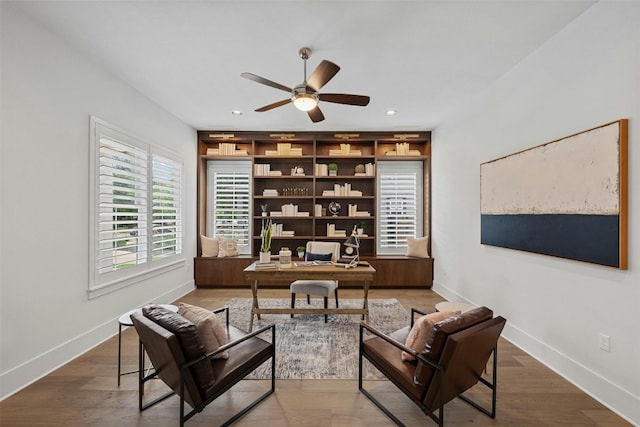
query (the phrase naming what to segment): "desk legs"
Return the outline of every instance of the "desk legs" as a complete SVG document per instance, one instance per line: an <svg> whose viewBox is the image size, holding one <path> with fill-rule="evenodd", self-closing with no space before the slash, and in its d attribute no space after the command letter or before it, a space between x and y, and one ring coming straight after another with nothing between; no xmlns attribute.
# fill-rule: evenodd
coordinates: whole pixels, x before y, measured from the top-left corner
<svg viewBox="0 0 640 427"><path fill-rule="evenodd" d="M251 313L251 317L249 327L249 331L247 332L252 332L253 322L255 310L259 309L258 296L258 280L254 280L251 284L251 287L253 299ZM261 320L260 314L256 312L257 320Z"/></svg>
<svg viewBox="0 0 640 427"><path fill-rule="evenodd" d="M362 316L362 320L367 321L365 322L369 323L369 316L368 301L369 281L365 281L364 284L363 306L363 308L364 312Z"/></svg>

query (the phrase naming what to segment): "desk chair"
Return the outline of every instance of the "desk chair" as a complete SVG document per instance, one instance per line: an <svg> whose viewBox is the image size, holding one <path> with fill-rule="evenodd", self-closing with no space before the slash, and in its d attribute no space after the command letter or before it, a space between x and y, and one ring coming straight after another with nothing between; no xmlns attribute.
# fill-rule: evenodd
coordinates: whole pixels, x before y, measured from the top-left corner
<svg viewBox="0 0 640 427"><path fill-rule="evenodd" d="M290 284L291 300L291 308L295 308L295 299L297 293L307 294L307 303L310 304L310 295L321 295L324 299L324 308L328 308L328 298L331 293L335 293L336 308L339 308L338 293L338 281L332 280L296 280ZM327 242L311 241L306 243L305 261L323 260L336 262L340 257L340 243L336 242ZM324 314L326 324L328 320L328 315Z"/></svg>

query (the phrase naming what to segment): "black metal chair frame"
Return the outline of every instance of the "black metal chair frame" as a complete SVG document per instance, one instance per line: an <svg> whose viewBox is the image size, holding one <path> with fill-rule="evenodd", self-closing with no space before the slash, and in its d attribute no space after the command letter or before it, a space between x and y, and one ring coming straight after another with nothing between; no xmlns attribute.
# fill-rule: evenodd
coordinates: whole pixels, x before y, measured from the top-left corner
<svg viewBox="0 0 640 427"><path fill-rule="evenodd" d="M223 394L265 362L271 359L271 388L222 424L220 426L229 426L252 409L275 391L275 348L276 342L275 325L271 324L247 334L220 347L215 351L196 359L183 364L180 369L180 426L183 427L185 422L201 411L208 405ZM219 353L227 350L251 338L261 334L271 329L271 341L273 348L271 354L264 357L249 369L245 370L226 386L205 400L186 414L184 397L185 387L184 377L191 374L187 371L191 366L205 359L209 359ZM156 372L154 368L149 374L145 375L144 348L140 340L139 345L139 410L143 411L175 394L173 390L166 393L148 402L144 402L143 396L145 383L156 378ZM229 307L223 307L213 311L213 313L225 312L227 334L229 334Z"/></svg>
<svg viewBox="0 0 640 427"><path fill-rule="evenodd" d="M359 390L390 418L398 426L405 426L397 417L367 390L363 386L363 356L411 400L427 415L441 427L444 426L444 405L443 400L445 383L444 382L444 367L427 359L421 354L388 336L377 329L365 323L360 323L359 350L359 363L358 384ZM425 387L419 399L415 399L410 391L406 390L399 381L385 374L380 365L363 353L363 343L365 330L383 339L398 348L413 355L417 359L429 365L435 369L439 385L438 394L439 405L438 416L422 403L428 390L428 386ZM487 409L463 394L458 395L459 398L473 407L492 418L495 418L496 412L497 378L497 345L492 351L492 380L489 381L481 376L478 381L491 390L492 395L491 410ZM422 315L427 314L419 310L411 308L411 328L414 322L414 315L417 313ZM435 381L435 377L430 381Z"/></svg>

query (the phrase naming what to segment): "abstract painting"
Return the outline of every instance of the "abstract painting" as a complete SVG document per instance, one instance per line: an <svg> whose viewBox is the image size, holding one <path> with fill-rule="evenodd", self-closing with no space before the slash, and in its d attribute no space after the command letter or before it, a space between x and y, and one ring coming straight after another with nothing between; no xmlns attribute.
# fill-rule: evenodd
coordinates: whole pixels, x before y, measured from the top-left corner
<svg viewBox="0 0 640 427"><path fill-rule="evenodd" d="M627 269L627 119L623 119L481 164L480 168L481 204L481 244L496 246L548 255L623 269Z"/></svg>

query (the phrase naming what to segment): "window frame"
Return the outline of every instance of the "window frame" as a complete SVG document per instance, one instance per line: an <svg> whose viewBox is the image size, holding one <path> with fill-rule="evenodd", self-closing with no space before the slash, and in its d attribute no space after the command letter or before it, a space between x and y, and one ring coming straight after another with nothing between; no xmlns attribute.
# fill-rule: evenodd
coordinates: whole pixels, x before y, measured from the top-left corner
<svg viewBox="0 0 640 427"><path fill-rule="evenodd" d="M182 156L170 150L148 142L126 130L90 115L90 166L89 170L90 192L89 221L89 278L88 291L89 299L100 296L181 267L185 264L184 249L185 180L184 161ZM103 272L100 271L98 251L100 250L100 171L101 157L100 146L103 137L146 153L145 171L146 175L145 219L141 221L148 237L137 253L143 252L146 259L130 267ZM153 243L154 199L154 166L154 158L159 157L175 163L179 168L178 200L177 204L176 237L176 250L173 254L154 259L152 255Z"/></svg>
<svg viewBox="0 0 640 427"><path fill-rule="evenodd" d="M419 160L399 160L387 161L381 160L377 162L376 184L377 188L377 206L376 227L377 231L376 240L376 253L379 255L406 255L408 245L406 242L393 247L383 246L384 237L383 232L383 204L386 199L382 187L382 181L386 175L390 174L407 173L415 174L415 228L413 233L407 234L407 237L419 237L423 236L424 226L424 216L425 196L424 187L426 184L424 181L424 170L425 166L423 162Z"/></svg>
<svg viewBox="0 0 640 427"><path fill-rule="evenodd" d="M207 204L205 212L206 218L206 235L213 238L217 237L232 238L237 242L238 253L242 255L251 255L252 251L253 221L252 222L253 202L253 165L251 160L217 160L213 159L207 161L206 165L207 193ZM233 172L239 172L247 175L247 191L246 195L248 203L247 204L246 218L247 222L246 235L247 241L246 245L241 243L235 234L232 236L221 236L217 234L213 216L210 209L215 203L215 197L216 187L214 173L231 173Z"/></svg>

